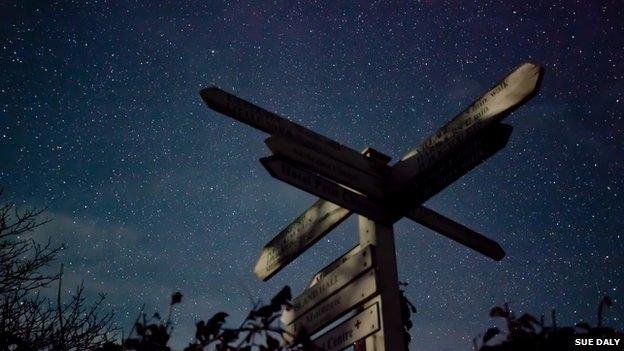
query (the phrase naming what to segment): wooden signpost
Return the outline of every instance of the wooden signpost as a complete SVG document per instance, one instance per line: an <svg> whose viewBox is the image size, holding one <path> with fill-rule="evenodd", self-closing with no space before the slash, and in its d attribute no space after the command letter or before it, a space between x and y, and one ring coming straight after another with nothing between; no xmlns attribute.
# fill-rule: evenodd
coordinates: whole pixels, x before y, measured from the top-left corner
<svg viewBox="0 0 624 351"><path fill-rule="evenodd" d="M319 348L331 351L344 349L357 342L368 351L395 351L406 350L402 332L401 311L394 241L393 223L405 216L459 243L498 261L506 255L498 243L422 205L426 201L502 149L508 142L513 128L498 122L538 93L544 69L532 63L524 63L394 165L388 166L390 158L371 148L360 153L344 145L215 87L202 90L200 95L210 108L272 135L265 142L274 155L260 159L262 163L272 176L320 198L283 230L263 248L253 272L263 280L268 280L353 213L359 214L359 244L314 275L307 289L293 300L293 307L282 314L282 322L289 338L305 331ZM336 326L319 336L332 322Z"/></svg>
<svg viewBox="0 0 624 351"><path fill-rule="evenodd" d="M265 141L270 150L275 154L283 157L293 163L299 164L306 168L343 185L359 191L367 195L381 200L385 195L383 180L348 166L311 149L286 139L274 136Z"/></svg>
<svg viewBox="0 0 624 351"><path fill-rule="evenodd" d="M328 180L310 171L290 163L276 156L269 156L259 160L272 176L310 193L331 201L339 205L359 214L382 221L388 221L395 215L385 208L362 194L353 191L337 183Z"/></svg>
<svg viewBox="0 0 624 351"><path fill-rule="evenodd" d="M375 302L357 314L321 336L314 340L315 345L326 351L337 351L342 350L352 345L356 342L380 330L380 322L379 303Z"/></svg>
<svg viewBox="0 0 624 351"><path fill-rule="evenodd" d="M286 331L295 335L305 329L307 333L313 334L322 328L375 295L378 290L377 278L374 269L369 271L324 300L305 313L299 314L292 311L286 311L283 313L282 320L286 327Z"/></svg>
<svg viewBox="0 0 624 351"><path fill-rule="evenodd" d="M337 205L320 198L307 210L298 217L267 244L263 248L259 258L254 269L254 273L263 280L267 280L278 272L298 256L309 247L315 243L343 221L350 216L351 212Z"/></svg>

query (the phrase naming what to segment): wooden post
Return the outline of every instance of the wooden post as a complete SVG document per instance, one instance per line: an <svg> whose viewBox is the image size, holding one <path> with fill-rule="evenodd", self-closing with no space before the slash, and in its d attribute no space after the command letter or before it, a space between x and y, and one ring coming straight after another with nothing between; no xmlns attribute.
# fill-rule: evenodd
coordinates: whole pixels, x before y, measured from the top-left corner
<svg viewBox="0 0 624 351"><path fill-rule="evenodd" d="M370 244L375 246L376 264L376 274L380 291L381 309L380 313L381 327L380 331L370 336L365 339L366 351L398 351L407 350L403 337L402 329L401 310L393 229L392 225L374 221L362 216L358 217L360 247L364 247Z"/></svg>

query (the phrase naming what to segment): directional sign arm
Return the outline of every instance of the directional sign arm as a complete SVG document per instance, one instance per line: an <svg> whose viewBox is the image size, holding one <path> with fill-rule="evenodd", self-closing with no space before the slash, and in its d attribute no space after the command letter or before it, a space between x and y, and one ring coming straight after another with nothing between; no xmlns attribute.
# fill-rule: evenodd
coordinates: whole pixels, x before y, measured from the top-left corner
<svg viewBox="0 0 624 351"><path fill-rule="evenodd" d="M476 100L475 102L428 138L419 146L407 154L392 167L392 176L395 184L402 184L432 166L432 163L451 154L460 148L466 142L472 139L475 135L488 126L499 121L521 105L537 94L543 75L543 69L538 65L531 63L523 63L497 85Z"/></svg>
<svg viewBox="0 0 624 351"><path fill-rule="evenodd" d="M314 340L314 344L322 350L329 351L338 351L343 350L351 346L356 342L376 332L380 329L380 323L379 302L377 297L374 302L368 302L366 307L360 312L327 332L323 335Z"/></svg>
<svg viewBox="0 0 624 351"><path fill-rule="evenodd" d="M274 154L288 159L291 164L299 164L325 177L333 180L343 185L379 199L382 199L385 195L384 189L385 185L383 181L378 178L342 163L303 145L301 145L296 141L277 136L273 136L264 141L265 143Z"/></svg>
<svg viewBox="0 0 624 351"><path fill-rule="evenodd" d="M257 276L265 281L269 279L297 257L304 251L322 238L351 215L350 211L337 205L323 199L318 199L317 201L287 226L267 244L263 248L253 271Z"/></svg>
<svg viewBox="0 0 624 351"><path fill-rule="evenodd" d="M424 206L418 206L407 213L406 217L426 227L455 241L499 262L505 256L505 252L498 243L475 231Z"/></svg>
<svg viewBox="0 0 624 351"><path fill-rule="evenodd" d="M497 123L484 130L476 137L471 141L463 145L462 148L453 154L436 162L434 166L414 177L410 184L405 186L400 194L398 195L397 200L403 202L403 207L407 210L422 204L479 165L505 147L514 128L509 125Z"/></svg>
<svg viewBox="0 0 624 351"><path fill-rule="evenodd" d="M364 196L340 185L315 174L305 169L289 163L276 156L270 156L259 160L272 176L312 194L323 198L345 208L369 218L383 222L390 222L397 219L395 213Z"/></svg>
<svg viewBox="0 0 624 351"><path fill-rule="evenodd" d="M272 135L277 135L288 138L308 147L316 150L345 164L383 179L391 170L386 164L364 156L358 152L327 137L306 128L281 116L266 110L249 102L215 87L211 87L201 90L200 94L202 98L211 109Z"/></svg>

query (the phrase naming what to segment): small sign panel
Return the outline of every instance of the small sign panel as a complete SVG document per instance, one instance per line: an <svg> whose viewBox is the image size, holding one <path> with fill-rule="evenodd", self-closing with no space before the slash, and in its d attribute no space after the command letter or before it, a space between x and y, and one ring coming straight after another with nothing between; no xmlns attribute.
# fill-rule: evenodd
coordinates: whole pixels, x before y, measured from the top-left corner
<svg viewBox="0 0 624 351"><path fill-rule="evenodd" d="M315 274L308 285L308 287L312 287L313 285L317 284L319 280L331 272L343 262L359 252L361 248L359 244L350 250L345 254L337 259L336 259Z"/></svg>
<svg viewBox="0 0 624 351"><path fill-rule="evenodd" d="M296 315L300 315L306 312L336 292L364 272L373 268L373 247L369 245L355 254L344 258L336 268L326 275L319 279L318 283L304 291L303 293L292 300L293 311Z"/></svg>
<svg viewBox="0 0 624 351"><path fill-rule="evenodd" d="M354 281L307 312L302 315L295 313L293 309L285 311L282 315L282 321L286 326L286 331L292 335L296 335L303 330L310 334L313 334L329 324L345 313L365 302L375 294L378 289L375 274L375 270L370 270Z"/></svg>
<svg viewBox="0 0 624 351"><path fill-rule="evenodd" d="M374 303L366 309L337 326L313 341L316 346L325 351L340 351L352 345L356 342L380 330L379 303Z"/></svg>

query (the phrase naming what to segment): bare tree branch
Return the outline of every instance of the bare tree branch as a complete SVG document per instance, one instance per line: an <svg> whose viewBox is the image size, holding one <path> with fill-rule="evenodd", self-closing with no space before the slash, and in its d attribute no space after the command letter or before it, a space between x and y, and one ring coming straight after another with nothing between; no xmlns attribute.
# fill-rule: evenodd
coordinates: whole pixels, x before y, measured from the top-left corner
<svg viewBox="0 0 624 351"><path fill-rule="evenodd" d="M116 330L112 324L113 312L102 312L103 294L93 305L87 305L83 285L78 286L76 293L64 304L62 300L62 264L60 273L55 274L42 273L43 269L51 265L63 247L53 246L50 239L45 243L41 244L25 235L52 221L42 217L46 208L36 209L18 210L12 201L0 205L0 344L15 350L90 350L103 346L115 338ZM58 289L56 306L52 305L50 299L41 295L39 289L47 286L58 280ZM4 189L0 188L0 200Z"/></svg>

